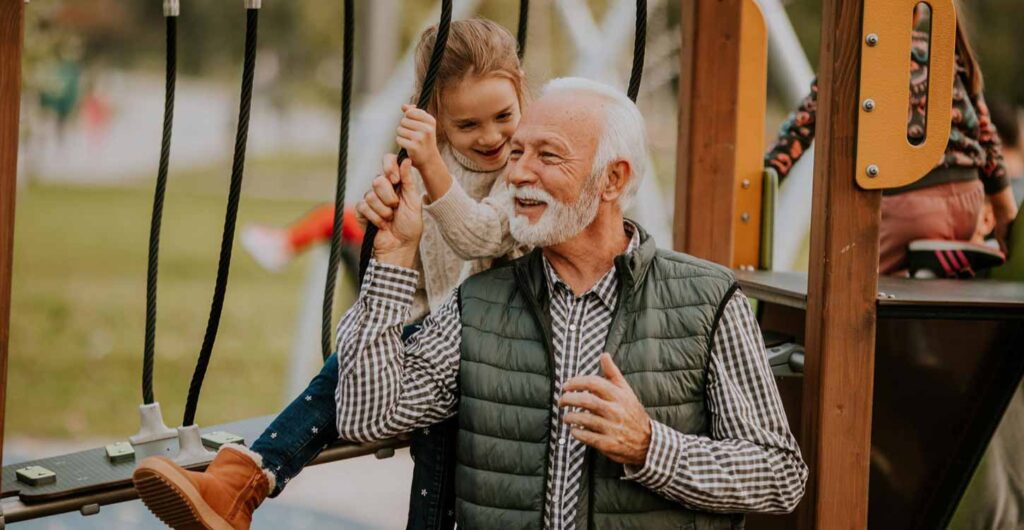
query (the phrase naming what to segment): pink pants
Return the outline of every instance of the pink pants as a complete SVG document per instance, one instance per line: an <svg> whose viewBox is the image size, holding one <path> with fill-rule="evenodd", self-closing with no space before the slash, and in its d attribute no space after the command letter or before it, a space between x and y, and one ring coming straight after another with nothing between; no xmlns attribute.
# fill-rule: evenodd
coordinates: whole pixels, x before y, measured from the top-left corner
<svg viewBox="0 0 1024 530"><path fill-rule="evenodd" d="M975 232L984 203L984 189L980 179L940 184L895 195L882 196L881 208L879 273L885 275L900 275L907 269L908 244L919 239L932 239L969 241Z"/></svg>

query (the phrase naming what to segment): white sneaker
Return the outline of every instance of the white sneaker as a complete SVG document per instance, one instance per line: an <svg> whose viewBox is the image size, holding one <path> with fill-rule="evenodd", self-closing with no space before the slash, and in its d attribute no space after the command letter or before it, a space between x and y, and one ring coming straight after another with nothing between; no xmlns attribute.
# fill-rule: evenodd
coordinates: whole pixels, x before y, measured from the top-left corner
<svg viewBox="0 0 1024 530"><path fill-rule="evenodd" d="M243 228L241 235L241 241L243 246L258 264L270 272L278 272L292 259L293 255L287 244L287 239L283 230L254 225Z"/></svg>

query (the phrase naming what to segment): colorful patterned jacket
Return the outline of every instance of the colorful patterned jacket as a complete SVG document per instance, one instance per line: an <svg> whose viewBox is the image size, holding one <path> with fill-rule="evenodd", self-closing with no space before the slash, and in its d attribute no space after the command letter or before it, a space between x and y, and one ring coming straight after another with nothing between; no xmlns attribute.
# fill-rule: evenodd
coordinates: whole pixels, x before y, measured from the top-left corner
<svg viewBox="0 0 1024 530"><path fill-rule="evenodd" d="M983 95L973 98L966 88L969 84L968 71L958 48L956 58L956 73L953 93L952 126L947 147L940 168L977 168L987 194L995 194L1008 186L1008 179L1002 156L1000 140L992 123ZM765 155L765 166L777 169L780 178L784 178L810 145L815 135L818 87L816 78L812 83L810 93L781 126L776 142ZM922 142L925 134L929 57L927 32L914 31L911 58L911 93L909 105L908 140L915 144Z"/></svg>

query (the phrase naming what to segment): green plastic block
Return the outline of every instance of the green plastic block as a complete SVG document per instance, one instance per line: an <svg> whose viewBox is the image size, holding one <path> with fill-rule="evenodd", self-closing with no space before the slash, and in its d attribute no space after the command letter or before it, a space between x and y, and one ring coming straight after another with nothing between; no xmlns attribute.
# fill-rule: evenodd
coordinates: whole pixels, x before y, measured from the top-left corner
<svg viewBox="0 0 1024 530"><path fill-rule="evenodd" d="M16 474L17 480L31 486L42 486L56 483L57 475L50 470L40 466L29 466L16 470Z"/></svg>
<svg viewBox="0 0 1024 530"><path fill-rule="evenodd" d="M106 446L107 459L112 463L117 463L133 461L135 460L135 452L133 446L127 442L119 442Z"/></svg>
<svg viewBox="0 0 1024 530"><path fill-rule="evenodd" d="M205 434L201 437L204 445L212 449L218 449L222 446L230 443L244 445L245 443L244 438L224 431L217 431Z"/></svg>

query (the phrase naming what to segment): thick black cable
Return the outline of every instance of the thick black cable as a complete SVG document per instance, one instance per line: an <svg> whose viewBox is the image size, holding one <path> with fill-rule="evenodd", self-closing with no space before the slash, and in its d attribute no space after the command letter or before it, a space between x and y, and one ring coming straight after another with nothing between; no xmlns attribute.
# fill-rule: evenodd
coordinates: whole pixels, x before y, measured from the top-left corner
<svg viewBox="0 0 1024 530"><path fill-rule="evenodd" d="M636 5L636 15L634 49L632 69L627 92L628 96L632 101L636 102L638 95L644 66L647 25L647 0L637 0Z"/></svg>
<svg viewBox="0 0 1024 530"><path fill-rule="evenodd" d="M258 20L258 9L246 9L247 27L245 41L245 50L239 115L228 201L225 216L215 288L205 335L197 363L190 386L182 426L193 425L199 397L218 331L227 285L243 175L252 99L252 93L255 64Z"/></svg>
<svg viewBox="0 0 1024 530"><path fill-rule="evenodd" d="M452 0L442 0L441 14L435 41L417 105L421 109L426 109L431 98L441 61L445 51L450 27L452 10ZM362 245L360 259L359 282L361 284L372 255L374 240L378 231L376 226L370 223L367 228ZM409 156L404 148L398 152L398 161L399 165Z"/></svg>
<svg viewBox="0 0 1024 530"><path fill-rule="evenodd" d="M175 96L176 76L176 16L166 16L166 52L165 103L160 157L154 195L149 242L146 301L146 314L142 379L143 404L151 404L155 402L153 386L153 378L155 351L155 334L157 311L157 292L159 245L164 201L169 164Z"/></svg>
<svg viewBox="0 0 1024 530"><path fill-rule="evenodd" d="M517 55L521 62L524 57L526 48L528 32L529 8L529 0L520 0L518 25L517 32L517 40L518 46Z"/></svg>
<svg viewBox="0 0 1024 530"><path fill-rule="evenodd" d="M343 75L341 93L341 117L336 189L333 225L328 268L323 301L321 338L324 359L330 356L333 350L332 332L333 306L337 273L341 250L340 246L343 226L343 214L347 175L349 127L353 72L354 38L354 0L344 0L343 41Z"/></svg>

